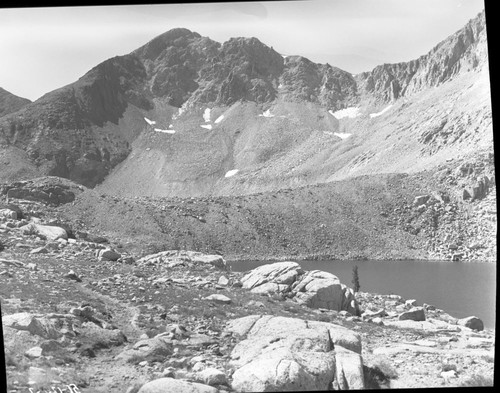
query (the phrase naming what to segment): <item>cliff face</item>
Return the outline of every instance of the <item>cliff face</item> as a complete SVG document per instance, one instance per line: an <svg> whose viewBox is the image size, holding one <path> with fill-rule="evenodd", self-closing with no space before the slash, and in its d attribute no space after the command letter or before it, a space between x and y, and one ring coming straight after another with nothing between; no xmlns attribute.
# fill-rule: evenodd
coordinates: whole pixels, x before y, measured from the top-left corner
<svg viewBox="0 0 500 393"><path fill-rule="evenodd" d="M404 96L409 96L424 89L437 86L451 79L462 72L479 69L488 65L485 15L483 11L476 18L472 20L463 28L437 45L428 53L413 61L401 63L380 65L370 72L360 73L358 82L363 93L380 103L386 103Z"/></svg>
<svg viewBox="0 0 500 393"><path fill-rule="evenodd" d="M284 57L255 38L233 38L222 44L185 29L173 29L157 37L128 55L115 57L96 66L76 82L47 94L33 103L19 102L19 111L12 104L0 117L0 143L26 165L9 171L11 177L22 176L26 168L37 169L38 173L66 177L91 187L102 182L113 168L132 153L135 145L143 148L154 139L154 128L146 124L143 118L154 119L160 130L173 123L179 132L171 142L164 141L154 146L166 150L158 153L164 162L167 149L171 158L176 138L187 138L184 144L191 146L185 153L193 154L191 138L199 138L201 112L205 107L220 115L226 113L227 125L224 132L209 136L210 152L203 151L200 156L221 157L217 165L210 169L210 177L222 176L225 169L240 162L238 157L247 157L250 162L271 162L275 158L287 163L291 160L305 161L303 155L320 154L312 161L334 154L329 145L315 146L310 137L314 130L330 135L344 127L343 135L347 135L347 129L326 112L355 106L380 105L413 95L452 80L468 71L480 71L487 63L485 16L483 12L462 29L439 44L427 54L412 62L382 65L369 72L355 76L328 64L317 64L301 56ZM281 112L278 119L255 122L258 111L273 108ZM197 178L206 173L182 164L182 168ZM165 166L167 173L180 162L169 162ZM278 158L293 151L293 158ZM203 166L206 160L199 159L195 164Z"/></svg>

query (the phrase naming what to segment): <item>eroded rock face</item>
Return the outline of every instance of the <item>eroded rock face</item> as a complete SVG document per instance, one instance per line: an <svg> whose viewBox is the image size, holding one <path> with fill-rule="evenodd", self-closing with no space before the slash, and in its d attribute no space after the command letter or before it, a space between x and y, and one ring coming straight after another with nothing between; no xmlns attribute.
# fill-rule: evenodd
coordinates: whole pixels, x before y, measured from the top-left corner
<svg viewBox="0 0 500 393"><path fill-rule="evenodd" d="M282 317L252 315L231 321L228 326L229 331L247 337L235 346L231 354L230 365L236 369L233 375L232 389L242 392L329 390L333 388L350 389L362 389L364 385L361 351L361 340L357 334L345 328L329 323Z"/></svg>
<svg viewBox="0 0 500 393"><path fill-rule="evenodd" d="M47 176L24 181L18 181L11 183L0 184L0 195L5 195L8 201L14 202L18 199L23 200L27 200L42 203L48 205L59 205L73 202L77 194L84 191L84 187L76 184L68 180L59 178L54 176Z"/></svg>
<svg viewBox="0 0 500 393"><path fill-rule="evenodd" d="M312 308L324 308L339 311L345 310L354 315L359 315L359 308L355 298L353 290L342 284L336 276L330 273L317 270L305 272L296 262L279 262L271 264L264 265L254 269L242 278L243 288L249 289L255 293L281 293L286 294L299 303Z"/></svg>

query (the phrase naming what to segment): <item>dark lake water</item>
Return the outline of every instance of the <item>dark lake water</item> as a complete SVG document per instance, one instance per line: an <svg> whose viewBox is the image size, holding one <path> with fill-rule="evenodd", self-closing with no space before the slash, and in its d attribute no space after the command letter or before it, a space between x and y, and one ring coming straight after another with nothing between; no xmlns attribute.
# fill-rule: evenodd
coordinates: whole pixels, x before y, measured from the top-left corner
<svg viewBox="0 0 500 393"><path fill-rule="evenodd" d="M346 285L352 287L352 269L357 264L360 283L360 291L381 294L397 294L406 299L416 299L419 306L424 303L431 304L458 318L474 315L483 320L486 328L495 328L496 302L496 263L475 263L417 261L413 260L403 261L366 260L346 261L326 260L328 261L298 261L304 270L323 270L334 274ZM233 271L246 271L269 262L253 261L249 262L235 262L231 263Z"/></svg>

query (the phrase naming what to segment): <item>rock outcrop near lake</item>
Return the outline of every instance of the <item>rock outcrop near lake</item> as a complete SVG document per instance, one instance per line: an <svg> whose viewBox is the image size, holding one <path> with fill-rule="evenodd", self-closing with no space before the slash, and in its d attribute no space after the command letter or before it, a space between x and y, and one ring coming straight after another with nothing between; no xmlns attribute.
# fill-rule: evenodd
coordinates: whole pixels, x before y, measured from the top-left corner
<svg viewBox="0 0 500 393"><path fill-rule="evenodd" d="M338 278L333 274L317 270L305 272L298 263L292 262L280 262L261 266L254 269L242 278L243 288L250 289L253 293L268 294L279 294L294 299L297 303L314 308L323 308L338 311L347 311L354 315L359 315L359 310L355 298L353 290L340 282Z"/></svg>

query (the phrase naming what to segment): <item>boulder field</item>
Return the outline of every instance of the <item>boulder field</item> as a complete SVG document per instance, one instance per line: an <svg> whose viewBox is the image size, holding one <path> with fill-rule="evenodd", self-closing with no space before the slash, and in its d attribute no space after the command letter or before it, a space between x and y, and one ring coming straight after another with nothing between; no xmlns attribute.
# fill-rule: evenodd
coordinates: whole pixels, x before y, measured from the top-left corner
<svg viewBox="0 0 500 393"><path fill-rule="evenodd" d="M74 230L44 201L20 200L16 206L6 205L0 218L0 294L8 390L65 388L73 384L82 392L134 393L193 392L226 392L392 388L480 386L492 384L494 364L494 330L484 328L482 321L475 316L458 319L433 306L396 295L380 295L353 291L332 274L317 270L307 271L294 261L271 263L246 272L233 272L222 255L182 249L142 254L92 228ZM67 234L56 239L39 229L44 227Z"/></svg>

